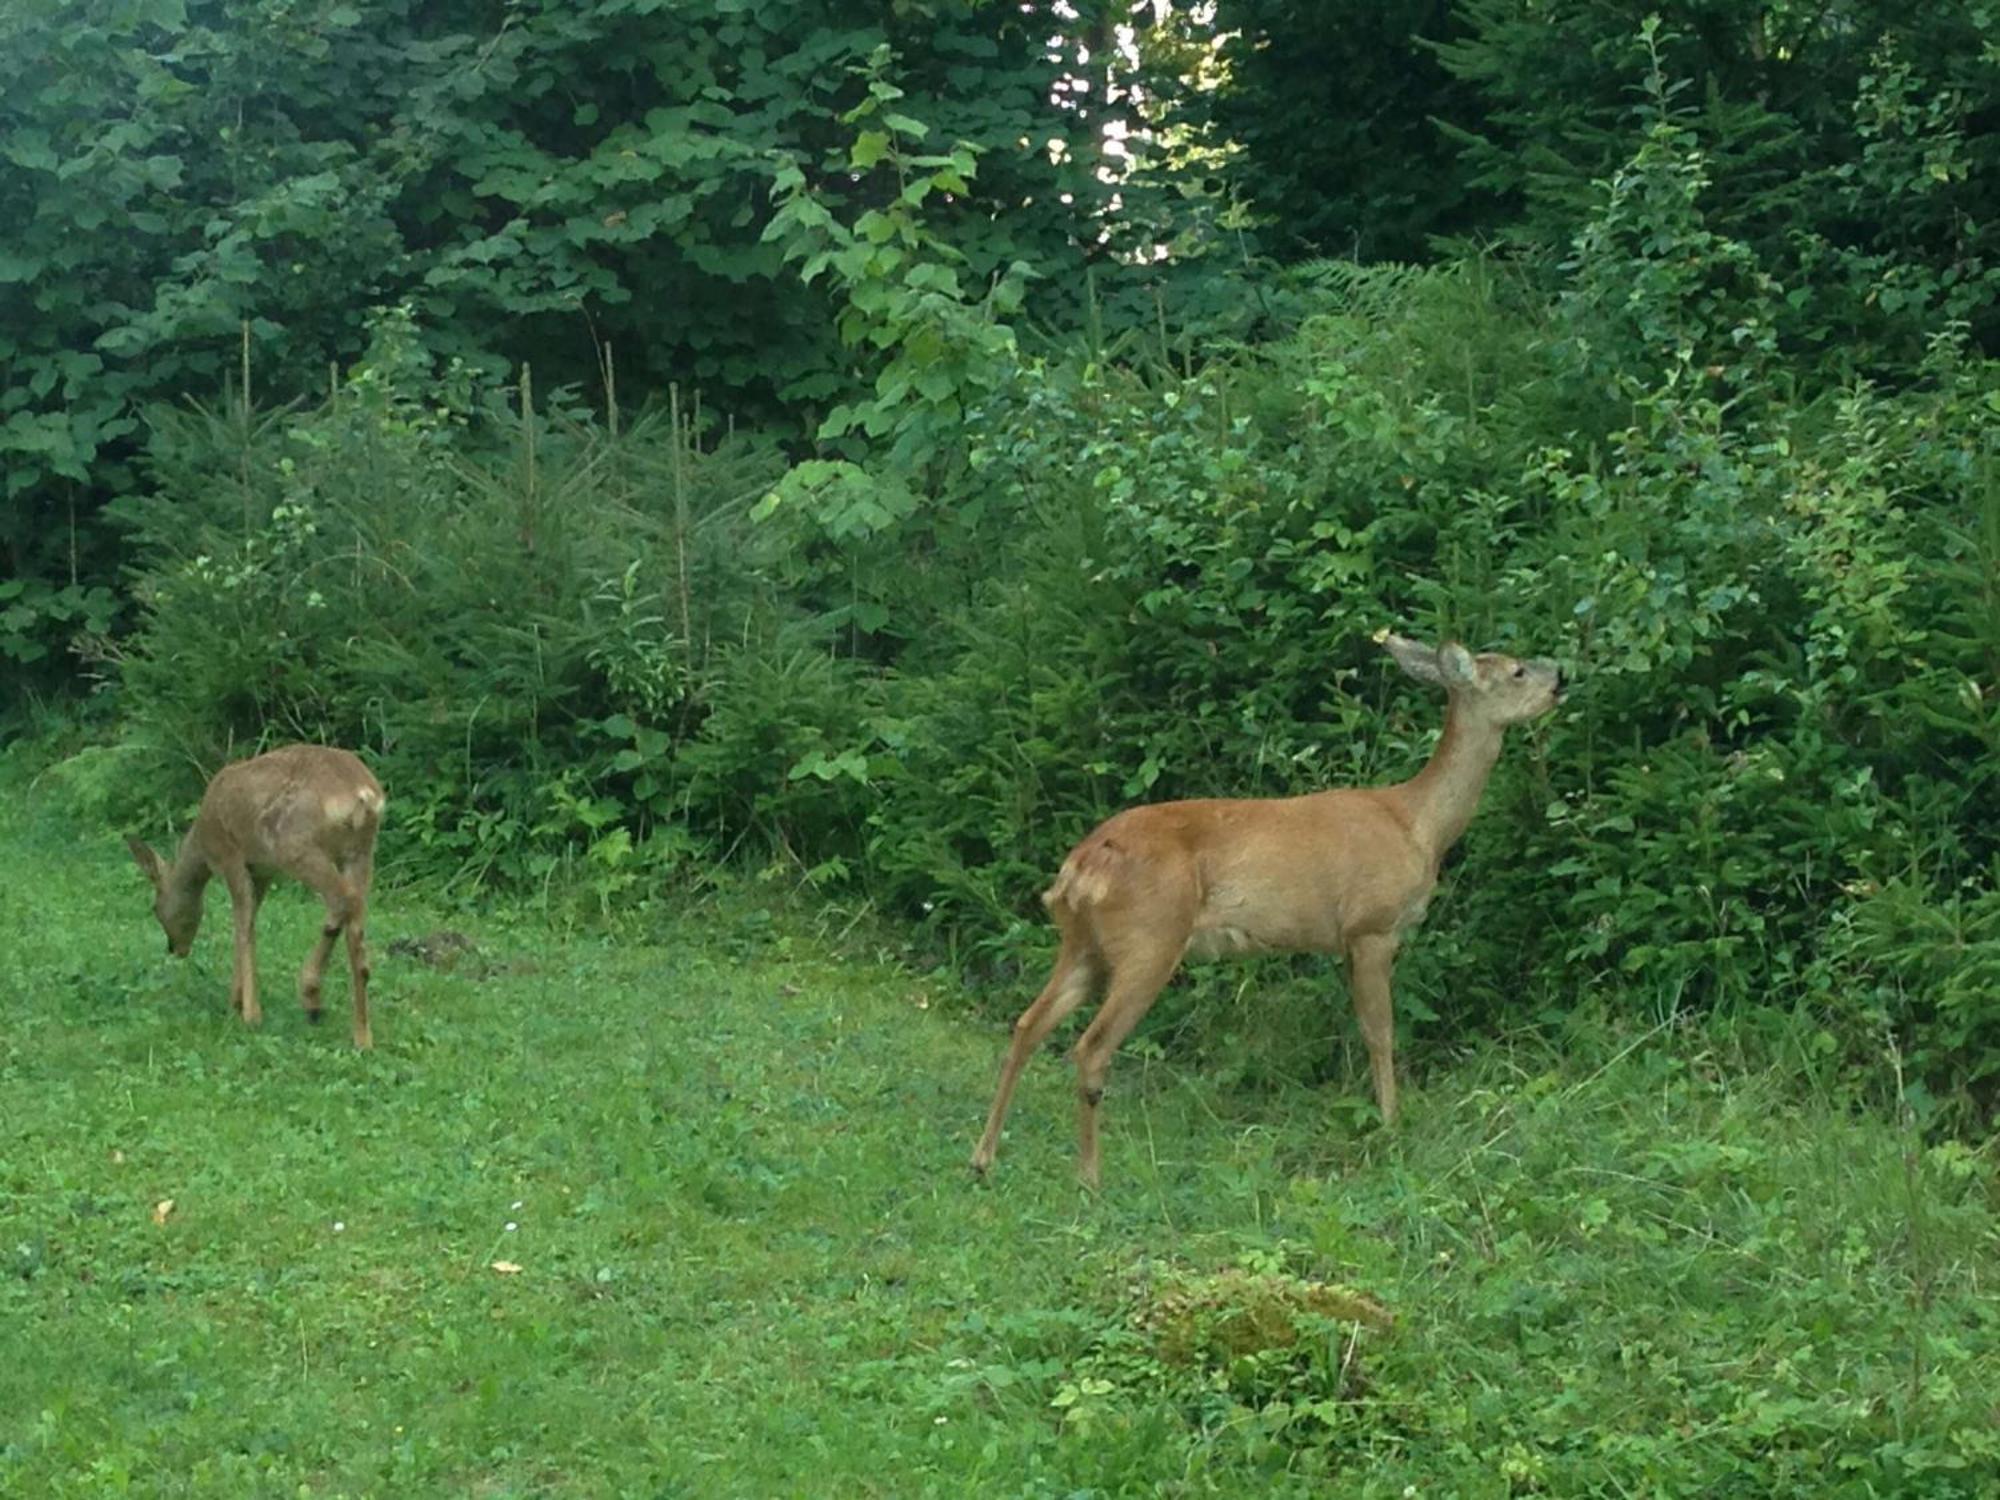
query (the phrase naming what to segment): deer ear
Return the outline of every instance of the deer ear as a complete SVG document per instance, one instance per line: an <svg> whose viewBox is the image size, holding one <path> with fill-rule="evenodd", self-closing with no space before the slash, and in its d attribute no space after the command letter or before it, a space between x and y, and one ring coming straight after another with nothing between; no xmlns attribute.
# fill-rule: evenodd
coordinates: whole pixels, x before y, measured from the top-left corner
<svg viewBox="0 0 2000 1500"><path fill-rule="evenodd" d="M162 866L158 855L148 846L136 838L127 836L126 843L136 862L152 883L156 886L160 883Z"/></svg>
<svg viewBox="0 0 2000 1500"><path fill-rule="evenodd" d="M1385 631L1378 634L1376 639L1392 657L1406 674L1418 680L1434 685L1444 685L1437 651L1413 639Z"/></svg>
<svg viewBox="0 0 2000 1500"><path fill-rule="evenodd" d="M1436 657L1442 680L1449 687L1461 687L1471 684L1476 676L1476 665L1471 654L1459 642L1448 642L1438 649Z"/></svg>

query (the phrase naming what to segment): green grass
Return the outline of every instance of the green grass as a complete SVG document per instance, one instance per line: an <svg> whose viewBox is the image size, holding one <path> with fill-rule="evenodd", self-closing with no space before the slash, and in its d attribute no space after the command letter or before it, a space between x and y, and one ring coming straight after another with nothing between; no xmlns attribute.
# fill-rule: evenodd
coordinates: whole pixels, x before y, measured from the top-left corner
<svg viewBox="0 0 2000 1500"><path fill-rule="evenodd" d="M73 826L6 770L0 800L0 1493L8 1496L1431 1495L1995 1494L2000 1448L2000 1317L1993 1157L1837 1109L1781 1074L1721 1064L1690 1028L1607 1036L1573 1056L1495 1041L1418 1080L1396 1137L1353 1127L1360 1076L1247 1091L1138 1047L1112 1074L1102 1198L1075 1189L1070 1075L1052 1055L1026 1075L994 1183L975 1187L964 1171L1003 1037L890 965L844 955L737 900L650 920L617 937L564 935L534 917L453 918L410 891L377 892L375 1054L351 1051L336 976L324 1026L307 1027L290 986L315 918L302 892L275 893L261 925L266 1026L253 1034L227 1014L227 908L218 891L190 962L166 957L139 878L110 832ZM1293 1297L1299 1275L1347 1282L1382 1299L1398 1326L1381 1335L1308 1314L1247 1330L1235 1303ZM447 973L386 953L390 941L445 925L469 931L480 951Z"/></svg>

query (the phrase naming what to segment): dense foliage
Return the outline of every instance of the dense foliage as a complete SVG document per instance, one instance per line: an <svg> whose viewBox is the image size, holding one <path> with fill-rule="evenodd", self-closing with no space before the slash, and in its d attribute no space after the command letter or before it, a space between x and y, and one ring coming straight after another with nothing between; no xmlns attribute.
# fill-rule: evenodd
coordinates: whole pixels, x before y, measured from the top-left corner
<svg viewBox="0 0 2000 1500"><path fill-rule="evenodd" d="M607 908L745 853L918 922L968 970L1009 976L1042 945L1032 897L1071 837L1129 800L1404 776L1424 756L1441 707L1391 674L1368 640L1384 624L1568 660L1583 684L1567 712L1514 745L1402 987L1403 1013L1449 1032L1606 1005L1800 1016L1808 1062L1888 1092L1894 1057L1918 1106L1973 1125L2000 1088L2000 517L1991 253L1995 19L1989 7L1675 8L1639 27L1604 6L1236 7L1272 44L1186 10L1122 48L1120 7L1090 6L1073 26L1016 6L834 4L526 7L366 6L162 4L15 8L0 108L8 500L0 642L22 687L80 661L116 717L116 742L71 764L76 794L108 819L176 805L227 755L301 735L364 747L392 790L391 860L459 886L578 889ZM1422 69L1373 60L1348 91L1309 90L1285 39L1326 11L1339 46L1406 24ZM1258 243L1414 260L1256 262ZM1501 247L1423 255L1438 235L1477 231Z"/></svg>
<svg viewBox="0 0 2000 1500"><path fill-rule="evenodd" d="M1639 78L1657 62L1703 147L1709 221L1750 248L1788 292L1773 310L1788 350L1814 371L1901 376L1940 320L1967 319L1990 349L2000 314L1996 227L2000 220L2000 56L1992 44L2000 14L1988 0L1880 0L1813 6L1733 0L1666 0L1642 32L1631 7L1595 0L1407 0L1371 7L1317 0L1220 0L1215 23L1228 76L1220 87L1190 89L1165 81L1175 117L1242 153L1232 182L1274 253L1417 257L1437 235L1503 241L1553 260L1567 252L1605 182L1629 156Z"/></svg>
<svg viewBox="0 0 2000 1500"><path fill-rule="evenodd" d="M523 5L181 0L34 0L0 10L0 453L7 472L0 568L14 576L0 659L13 679L77 627L106 628L121 543L100 506L141 483L133 468L148 404L214 394L227 378L285 399L325 387L327 366L362 353L366 309L408 303L430 348L494 372L531 359L550 383L618 372L629 391L659 393L674 378L728 394L735 409L795 432L850 384L828 300L765 239L775 175L796 174L830 210L880 209L914 187L868 167L879 139L915 123L892 109L857 142L845 118L870 94L871 59L893 56L896 87L919 92L936 142L982 158L978 192L962 177L925 207L964 258L974 288L1022 256L1053 265L1095 254L1096 211L1112 191L1096 174L1089 100L1051 107L1057 85L1107 84L1109 54L1089 63L1048 39L1031 13L964 0L918 0L886 7L813 0Z"/></svg>

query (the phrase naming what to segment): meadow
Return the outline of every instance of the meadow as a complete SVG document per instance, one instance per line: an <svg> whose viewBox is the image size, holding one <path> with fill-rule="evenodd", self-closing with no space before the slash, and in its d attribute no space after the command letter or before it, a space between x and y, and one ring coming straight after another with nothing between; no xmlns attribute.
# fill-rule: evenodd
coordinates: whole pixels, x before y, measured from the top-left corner
<svg viewBox="0 0 2000 1500"><path fill-rule="evenodd" d="M1142 1031L1111 1076L1104 1193L1076 1188L1070 1073L1052 1053L1028 1071L993 1182L977 1186L964 1167L1004 1037L939 982L873 950L859 927L744 887L593 925L528 908L467 913L421 888L379 890L374 925L377 1050L353 1052L341 1023L344 977L329 978L329 1024L309 1028L289 987L317 910L295 886L276 890L260 924L267 1023L253 1033L227 1012L227 923L219 893L189 962L168 959L119 841L56 807L13 756L0 800L7 1027L0 1044L0 1493L24 1496L1308 1495L1976 1495L2000 1484L2000 1228L1991 1155L1814 1096L1809 1067L1692 1027L1578 1022L1567 1042L1475 1035L1420 1067L1396 1134L1364 1122L1365 1066L1329 974L1339 1064L1322 1081L1234 1087L1177 1064Z"/></svg>
<svg viewBox="0 0 2000 1500"><path fill-rule="evenodd" d="M685 0L41 0L0 10L0 1499L777 1496L2000 1497L2000 72L2000 9L1989 0L1593 3ZM1178 977L1115 1058L1105 1098L1103 1191L1079 1188L1070 1022L1027 1067L990 1181L967 1170L1009 1033L1056 947L1036 898L1079 837L1132 804L1400 782L1434 753L1447 700L1384 655L1386 634L1557 663L1571 691L1511 739L1394 977L1403 1118L1384 1129L1337 966L1285 957ZM168 957L124 836L166 847L222 765L295 740L350 749L389 792L372 910L374 1051L349 1046L344 964L312 1028L292 995L319 908L281 884L261 921L262 1030L229 1014L230 924L219 888L189 959Z"/></svg>

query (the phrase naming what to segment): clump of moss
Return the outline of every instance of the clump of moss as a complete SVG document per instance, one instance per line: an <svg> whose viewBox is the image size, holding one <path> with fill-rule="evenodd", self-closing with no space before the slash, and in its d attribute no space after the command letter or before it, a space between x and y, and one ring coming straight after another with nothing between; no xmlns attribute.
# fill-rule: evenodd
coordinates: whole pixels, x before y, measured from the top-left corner
<svg viewBox="0 0 2000 1500"><path fill-rule="evenodd" d="M1325 1332L1328 1324L1349 1324L1384 1333L1394 1325L1391 1313L1376 1298L1339 1284L1304 1279L1284 1272L1231 1267L1210 1274L1162 1269L1139 1294L1133 1321L1163 1363L1173 1366L1223 1368L1245 1358L1294 1347Z"/></svg>

